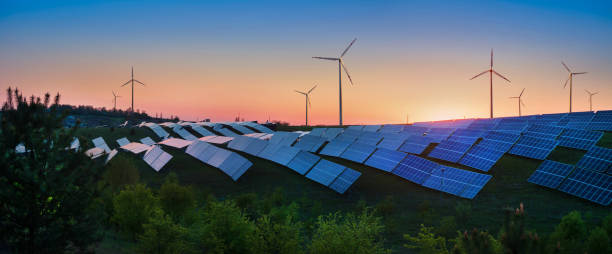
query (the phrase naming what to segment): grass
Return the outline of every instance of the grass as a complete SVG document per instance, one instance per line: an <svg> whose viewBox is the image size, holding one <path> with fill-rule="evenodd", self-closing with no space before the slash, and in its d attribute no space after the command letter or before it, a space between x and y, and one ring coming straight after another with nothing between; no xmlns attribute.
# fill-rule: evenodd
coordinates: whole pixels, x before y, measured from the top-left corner
<svg viewBox="0 0 612 254"><path fill-rule="evenodd" d="M361 172L362 176L356 182L344 195L340 195L331 190L300 175L285 167L266 160L241 153L254 164L236 183L218 169L206 165L179 150L163 148L175 157L159 172L152 171L140 158L126 153L118 154L130 158L140 170L141 180L154 188L160 186L168 172L175 172L182 184L193 185L199 192L201 197L210 193L222 199L252 192L260 196L270 193L280 187L289 201L296 201L300 205L301 211L306 216L313 216L339 211L348 212L353 211L359 202L363 201L370 206L375 206L388 198L392 198L392 212L385 217L387 244L397 251L407 251L401 247L404 242L402 235L406 233L414 234L422 223L436 227L442 217L456 215L455 207L459 204L472 206L468 219L458 221L459 230L478 228L497 234L503 219L502 209L506 207L518 207L519 203L523 202L528 213L527 221L529 228L541 234L552 232L563 216L574 210L586 215L587 223L595 224L611 212L609 208L554 190L535 185L527 182L528 177L536 170L541 161L505 154L489 172L493 177L478 195L472 200L467 200L443 193L424 188L388 173L360 164L333 157L325 158ZM109 128L90 128L81 130L79 133L91 139L102 135L112 149L117 146L115 140L124 136L133 142L145 136L156 137L148 128L138 128L130 135L130 129L120 128L111 132ZM548 158L566 163L575 164L585 152L558 147ZM612 148L612 133L606 133L598 145ZM429 215L422 213L424 207L431 208ZM452 166L472 170L460 165L445 163Z"/></svg>

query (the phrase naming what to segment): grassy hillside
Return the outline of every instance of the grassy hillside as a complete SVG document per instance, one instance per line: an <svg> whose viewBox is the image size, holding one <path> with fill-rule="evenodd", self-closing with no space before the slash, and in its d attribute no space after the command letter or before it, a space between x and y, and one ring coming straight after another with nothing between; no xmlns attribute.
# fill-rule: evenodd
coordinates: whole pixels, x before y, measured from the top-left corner
<svg viewBox="0 0 612 254"><path fill-rule="evenodd" d="M141 180L153 187L158 187L169 172L175 172L182 184L193 185L203 195L212 194L221 199L248 193L255 193L260 196L269 194L280 187L289 200L298 202L304 215L311 217L335 211L352 211L359 205L382 206L386 212L385 220L388 244L399 250L404 242L402 238L403 233L415 233L421 223L438 226L443 216L457 216L456 207L470 207L465 218L457 218L459 229L469 229L476 227L487 230L496 234L503 220L502 207L517 207L520 202L524 203L528 213L528 226L540 233L550 233L563 216L573 210L581 211L588 223L596 224L606 215L610 213L610 209L567 194L528 183L527 179L539 165L540 161L510 155L506 155L488 172L494 177L473 200L467 200L443 193L424 188L393 175L367 166L332 157L326 158L361 172L362 176L356 182L343 196L300 175L285 167L247 154L241 154L255 164L235 183L230 178L217 169L208 166L179 150L163 148L175 157L159 172L155 172L136 156L125 153L117 155L130 158L140 170ZM87 128L80 131L81 135L90 139L100 136L104 137L111 148L117 147L115 140L123 136L134 142L145 136L156 137L148 128L135 128L133 132L126 128L115 129L112 133L109 128ZM548 157L553 160L575 164L585 152L563 148L558 148ZM606 133L598 145L612 148L612 133ZM437 161L455 167L472 170L464 166Z"/></svg>

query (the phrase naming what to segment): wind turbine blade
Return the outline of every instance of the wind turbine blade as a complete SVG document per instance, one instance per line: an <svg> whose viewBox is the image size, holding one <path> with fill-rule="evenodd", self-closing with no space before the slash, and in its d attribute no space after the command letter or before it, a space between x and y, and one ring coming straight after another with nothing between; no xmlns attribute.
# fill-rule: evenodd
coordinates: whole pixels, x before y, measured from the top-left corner
<svg viewBox="0 0 612 254"><path fill-rule="evenodd" d="M339 58L323 57L311 57L316 59L327 60L336 61L340 60Z"/></svg>
<svg viewBox="0 0 612 254"><path fill-rule="evenodd" d="M133 80L136 82L144 86L147 86L145 84L137 80Z"/></svg>
<svg viewBox="0 0 612 254"><path fill-rule="evenodd" d="M521 105L524 107L526 107L522 100L520 100Z"/></svg>
<svg viewBox="0 0 612 254"><path fill-rule="evenodd" d="M600 92L596 92L591 95L595 95L599 93Z"/></svg>
<svg viewBox="0 0 612 254"><path fill-rule="evenodd" d="M112 92L113 96L117 97L115 96L117 96L113 90Z"/></svg>
<svg viewBox="0 0 612 254"><path fill-rule="evenodd" d="M493 67L493 49L491 49L491 59L490 66L492 70Z"/></svg>
<svg viewBox="0 0 612 254"><path fill-rule="evenodd" d="M301 94L306 95L306 93L300 91L294 90L296 92Z"/></svg>
<svg viewBox="0 0 612 254"><path fill-rule="evenodd" d="M582 74L586 74L589 72L578 72L576 73L572 73L572 75L578 75Z"/></svg>
<svg viewBox="0 0 612 254"><path fill-rule="evenodd" d="M341 60L341 64L347 76L348 77L351 84L352 86L353 84L353 82L351 77L347 69L342 61Z"/></svg>
<svg viewBox="0 0 612 254"><path fill-rule="evenodd" d="M587 92L589 94L593 94L591 92L586 89L584 89L586 93Z"/></svg>
<svg viewBox="0 0 612 254"><path fill-rule="evenodd" d="M494 73L498 76L509 82L512 82L510 80L498 73L494 70L492 70L493 72Z"/></svg>
<svg viewBox="0 0 612 254"><path fill-rule="evenodd" d="M520 92L519 98L522 96L525 90L525 89L524 87L521 93Z"/></svg>
<svg viewBox="0 0 612 254"><path fill-rule="evenodd" d="M570 78L568 76L568 78L565 82L564 87L563 85L564 89L567 85L567 83L568 83Z"/></svg>
<svg viewBox="0 0 612 254"><path fill-rule="evenodd" d="M122 87L129 84L132 80L130 80L128 81L122 85L120 86Z"/></svg>
<svg viewBox="0 0 612 254"><path fill-rule="evenodd" d="M311 107L311 104L310 99L307 95L308 106Z"/></svg>
<svg viewBox="0 0 612 254"><path fill-rule="evenodd" d="M356 37L355 39L353 39L347 47L342 53L340 57L341 58L346 54L349 49L350 49L357 39Z"/></svg>
<svg viewBox="0 0 612 254"><path fill-rule="evenodd" d="M472 80L488 72L489 72L489 70L485 70L487 71L484 71L481 73L471 78L470 80Z"/></svg>
<svg viewBox="0 0 612 254"><path fill-rule="evenodd" d="M562 62L562 64L569 73L571 73L571 71L567 65L562 61L561 64Z"/></svg>
<svg viewBox="0 0 612 254"><path fill-rule="evenodd" d="M318 86L316 85L310 89L307 93L309 94Z"/></svg>

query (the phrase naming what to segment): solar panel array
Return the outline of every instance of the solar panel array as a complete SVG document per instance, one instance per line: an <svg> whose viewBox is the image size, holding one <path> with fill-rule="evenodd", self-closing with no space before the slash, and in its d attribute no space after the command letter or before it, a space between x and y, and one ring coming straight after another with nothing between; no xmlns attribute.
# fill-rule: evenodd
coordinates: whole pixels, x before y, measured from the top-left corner
<svg viewBox="0 0 612 254"><path fill-rule="evenodd" d="M447 140L458 142L465 143L473 144L474 143L483 136L487 133L483 130L465 129L457 129Z"/></svg>
<svg viewBox="0 0 612 254"><path fill-rule="evenodd" d="M158 146L154 146L154 147L146 152L143 158L144 161L156 171L158 172L171 160L173 156L169 154L164 151Z"/></svg>
<svg viewBox="0 0 612 254"><path fill-rule="evenodd" d="M329 186L346 168L345 166L326 160L322 160L314 166L306 175L307 178L319 183L325 186Z"/></svg>
<svg viewBox="0 0 612 254"><path fill-rule="evenodd" d="M347 148L340 156L342 158L352 161L360 163L363 163L376 149L376 147L372 145L360 143L361 142L355 142L350 145Z"/></svg>
<svg viewBox="0 0 612 254"><path fill-rule="evenodd" d="M379 132L384 133L397 133L401 132L404 128L404 126L400 125L383 125L379 130Z"/></svg>
<svg viewBox="0 0 612 254"><path fill-rule="evenodd" d="M426 134L426 136L431 138L436 143L438 143L442 141L442 140L446 140L455 130L454 128L430 128Z"/></svg>
<svg viewBox="0 0 612 254"><path fill-rule="evenodd" d="M208 130L204 128L200 125L194 123L190 123L192 124L189 124L190 128L202 136L211 136L215 135L215 134Z"/></svg>
<svg viewBox="0 0 612 254"><path fill-rule="evenodd" d="M106 143L102 137L99 137L94 139L93 138L92 143L93 143L95 147L103 149L106 153L110 153L111 151L111 150Z"/></svg>
<svg viewBox="0 0 612 254"><path fill-rule="evenodd" d="M265 126L252 122L242 122L238 124L242 125L247 126L256 130L263 133L273 133L275 132Z"/></svg>
<svg viewBox="0 0 612 254"><path fill-rule="evenodd" d="M147 151L151 149L151 146L146 145L141 143L132 142L120 147L121 149L131 152L135 154L139 154L143 152Z"/></svg>
<svg viewBox="0 0 612 254"><path fill-rule="evenodd" d="M594 116L594 112L574 112L567 114L557 125L562 126L566 128L575 129L586 129L593 118Z"/></svg>
<svg viewBox="0 0 612 254"><path fill-rule="evenodd" d="M306 174L321 158L318 156L308 152L304 151L300 151L293 159L293 160L288 163L287 167L302 175Z"/></svg>
<svg viewBox="0 0 612 254"><path fill-rule="evenodd" d="M129 144L130 142L127 138L123 137L124 138L121 138L115 141L117 142L119 146L123 146Z"/></svg>
<svg viewBox="0 0 612 254"><path fill-rule="evenodd" d="M350 146L352 142L346 141L333 140L327 144L320 152L320 154L325 155L336 157L338 157Z"/></svg>
<svg viewBox="0 0 612 254"><path fill-rule="evenodd" d="M150 137L147 137L140 139L140 142L147 145L151 146L155 144L155 143Z"/></svg>
<svg viewBox="0 0 612 254"><path fill-rule="evenodd" d="M575 166L559 162L548 160L543 161L535 172L529 177L528 182L543 186L550 188L556 189L560 185L564 178L568 176Z"/></svg>
<svg viewBox="0 0 612 254"><path fill-rule="evenodd" d="M612 110L607 110L609 111L597 111L591 121L588 125L586 129L590 130L611 131L612 131Z"/></svg>
<svg viewBox="0 0 612 254"><path fill-rule="evenodd" d="M520 137L520 134L506 133L494 131L489 131L478 144L478 146L482 146L486 148L503 152L508 152L512 146L516 143Z"/></svg>
<svg viewBox="0 0 612 254"><path fill-rule="evenodd" d="M170 134L163 129L163 128L158 125L154 123L146 123L145 126L146 126L152 130L158 137L163 139L169 136Z"/></svg>
<svg viewBox="0 0 612 254"><path fill-rule="evenodd" d="M188 146L185 152L204 163L219 169L235 181L239 179L253 164L245 158L236 153L223 149L199 140L195 140L192 144Z"/></svg>
<svg viewBox="0 0 612 254"><path fill-rule="evenodd" d="M376 146L383 138L383 134L378 132L363 131L359 137L357 138L357 142L364 144L368 144L374 146Z"/></svg>
<svg viewBox="0 0 612 254"><path fill-rule="evenodd" d="M162 141L157 144L160 144L172 147L179 149L181 149L188 146L189 145L194 141L192 140L187 140L175 138L169 138L167 139Z"/></svg>
<svg viewBox="0 0 612 254"><path fill-rule="evenodd" d="M186 140L192 140L192 141L197 139L197 137L192 134L180 125L177 125L173 127L172 131L176 133L181 137Z"/></svg>
<svg viewBox="0 0 612 254"><path fill-rule="evenodd" d="M544 160L554 149L557 145L558 141L554 140L544 139L527 136L522 136L517 142L510 150L509 153L516 155L540 160Z"/></svg>
<svg viewBox="0 0 612 254"><path fill-rule="evenodd" d="M433 149L428 155L430 157L439 159L451 162L458 162L463 156L471 147L473 143L464 143L447 140L444 140Z"/></svg>
<svg viewBox="0 0 612 254"><path fill-rule="evenodd" d="M560 191L597 203L606 206L610 205L612 201L612 176L588 170L577 168L561 185L559 188Z"/></svg>
<svg viewBox="0 0 612 254"><path fill-rule="evenodd" d="M497 125L495 126L494 130L501 132L519 134L521 133L527 128L528 124L526 120L509 118L504 118L506 119L501 119Z"/></svg>
<svg viewBox="0 0 612 254"><path fill-rule="evenodd" d="M436 141L430 137L426 136L409 136L399 148L399 150L408 153L418 154L422 154L425 149L432 143Z"/></svg>
<svg viewBox="0 0 612 254"><path fill-rule="evenodd" d="M365 165L379 169L387 172L391 172L402 160L404 158L407 156L406 153L388 149L382 148L377 148L375 152L369 157L365 163Z"/></svg>
<svg viewBox="0 0 612 254"><path fill-rule="evenodd" d="M230 123L229 126L235 130L238 131L243 134L250 134L255 132L253 131L248 128L238 124L234 123Z"/></svg>
<svg viewBox="0 0 612 254"><path fill-rule="evenodd" d="M406 125L401 131L401 133L408 135L424 136L423 135L430 129L427 127L418 126L410 125Z"/></svg>
<svg viewBox="0 0 612 254"><path fill-rule="evenodd" d="M229 137L235 137L240 136L240 135L234 132L227 128L218 128L220 129L215 129L215 130L224 136Z"/></svg>
<svg viewBox="0 0 612 254"><path fill-rule="evenodd" d="M600 132L571 129L565 129L559 138L559 146L562 146L576 149L585 150L589 150L593 146L600 140L604 133Z"/></svg>
<svg viewBox="0 0 612 254"><path fill-rule="evenodd" d="M604 172L609 171L612 166L612 149L605 148L597 146L592 146L587 152L578 162L576 166L583 169L586 169L598 172Z"/></svg>
<svg viewBox="0 0 612 254"><path fill-rule="evenodd" d="M527 129L523 135L546 139L555 139L562 133L564 129L561 127L551 125L533 124L527 128Z"/></svg>
<svg viewBox="0 0 612 254"><path fill-rule="evenodd" d="M290 146L298 139L300 135L299 133L289 132L275 132L274 134L269 141L270 143L283 145L286 146Z"/></svg>
<svg viewBox="0 0 612 254"><path fill-rule="evenodd" d="M409 135L397 133L385 133L387 134L383 134L383 139L377 145L378 148L382 148L392 150L398 150L404 142L408 137Z"/></svg>
<svg viewBox="0 0 612 254"><path fill-rule="evenodd" d="M459 162L460 164L484 171L486 172L490 170L504 154L505 152L493 149L485 145L481 145L480 143L475 146L471 148Z"/></svg>
<svg viewBox="0 0 612 254"><path fill-rule="evenodd" d="M317 152L320 148L326 141L326 139L319 136L311 135L312 134L308 134L299 138L299 140L294 144L294 148L295 147L302 150L312 152Z"/></svg>

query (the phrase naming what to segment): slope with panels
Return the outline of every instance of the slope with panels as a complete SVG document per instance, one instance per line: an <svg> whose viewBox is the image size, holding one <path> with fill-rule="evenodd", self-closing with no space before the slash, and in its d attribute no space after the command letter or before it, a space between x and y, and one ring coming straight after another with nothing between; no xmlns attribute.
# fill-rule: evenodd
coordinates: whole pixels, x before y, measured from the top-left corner
<svg viewBox="0 0 612 254"><path fill-rule="evenodd" d="M325 145L321 151L320 150L320 154L325 155L336 157L338 157L350 146L352 142L335 140L332 140L332 141Z"/></svg>
<svg viewBox="0 0 612 254"><path fill-rule="evenodd" d="M486 172L490 170L505 153L505 152L490 148L485 145L482 145L479 143L467 152L463 158L459 161L459 165L460 164L474 168Z"/></svg>
<svg viewBox="0 0 612 254"><path fill-rule="evenodd" d="M120 147L122 149L126 151L128 151L135 154L139 154L146 151L150 150L153 147L140 143L132 142Z"/></svg>
<svg viewBox="0 0 612 254"><path fill-rule="evenodd" d="M309 134L308 134L301 137L300 138L293 146L304 151L316 152L327 140L321 137Z"/></svg>
<svg viewBox="0 0 612 254"><path fill-rule="evenodd" d="M157 144L160 144L172 147L179 149L181 149L188 146L189 145L194 141L192 140L187 140L175 138L169 138L167 139L162 141Z"/></svg>
<svg viewBox="0 0 612 254"><path fill-rule="evenodd" d="M533 124L529 126L523 134L523 135L528 136L537 137L535 138L551 139L553 140L557 138L562 133L564 129L561 127L550 125Z"/></svg>
<svg viewBox="0 0 612 254"><path fill-rule="evenodd" d="M608 110L606 111L597 111L591 121L588 125L586 129L589 130L610 131L612 131L612 110Z"/></svg>
<svg viewBox="0 0 612 254"><path fill-rule="evenodd" d="M169 136L170 134L163 129L163 128L158 125L154 123L146 123L145 126L151 129L158 137L163 139Z"/></svg>
<svg viewBox="0 0 612 254"><path fill-rule="evenodd" d="M526 136L522 136L517 142L510 150L508 153L515 155L534 159L543 160L554 150L558 143L558 141L554 140L544 139Z"/></svg>
<svg viewBox="0 0 612 254"><path fill-rule="evenodd" d="M385 133L384 132L382 141L380 141L377 145L378 148L382 148L392 150L398 150L404 142L408 137L409 136L408 134L392 133Z"/></svg>
<svg viewBox="0 0 612 254"><path fill-rule="evenodd" d="M558 139L559 141L559 146L567 147L582 150L588 150L598 142L603 136L602 132L591 131L572 129L565 129L561 135Z"/></svg>
<svg viewBox="0 0 612 254"><path fill-rule="evenodd" d="M427 156L430 157L439 159L455 163L459 161L463 156L471 147L473 143L464 143L447 140L444 140L433 149Z"/></svg>
<svg viewBox="0 0 612 254"><path fill-rule="evenodd" d="M425 149L432 143L434 143L435 140L429 137L425 136L410 136L405 139L405 140L403 144L399 147L399 150L408 153L418 154L422 154Z"/></svg>
<svg viewBox="0 0 612 254"><path fill-rule="evenodd" d="M348 168L346 168L329 186L329 188L341 194L344 194L348 189L361 175L361 173L352 169Z"/></svg>
<svg viewBox="0 0 612 254"><path fill-rule="evenodd" d="M151 146L155 144L155 143L150 137L146 137L141 139L140 138L140 142L146 145L147 145Z"/></svg>
<svg viewBox="0 0 612 254"><path fill-rule="evenodd" d="M563 182L559 188L560 191L606 206L610 205L612 201L612 176L588 170L578 168L572 172L568 178Z"/></svg>
<svg viewBox="0 0 612 254"><path fill-rule="evenodd" d="M318 156L308 152L304 151L300 151L287 165L287 167L302 175L306 174L321 158Z"/></svg>
<svg viewBox="0 0 612 254"><path fill-rule="evenodd" d="M366 131L365 131L361 133L361 135L357 138L356 142L367 144L375 146L381 141L383 137L383 133L374 132Z"/></svg>
<svg viewBox="0 0 612 254"><path fill-rule="evenodd" d="M409 155L403 159L392 172L392 173L409 181L416 183L420 185L430 176L432 171L440 166L440 165L436 163L420 157L413 155Z"/></svg>
<svg viewBox="0 0 612 254"><path fill-rule="evenodd" d="M360 163L363 163L376 149L376 147L372 145L360 143L358 142L353 142L340 156L341 158Z"/></svg>
<svg viewBox="0 0 612 254"><path fill-rule="evenodd" d="M439 143L442 141L447 139L455 130L454 128L430 128L426 134L426 137L428 137L432 139L435 143Z"/></svg>
<svg viewBox="0 0 612 254"><path fill-rule="evenodd" d="M382 148L377 148L375 152L369 157L365 163L365 165L382 170L387 172L391 172L407 155L406 153L393 150Z"/></svg>
<svg viewBox="0 0 612 254"><path fill-rule="evenodd" d="M563 127L571 129L577 129L582 130L586 129L594 116L594 112L593 112L587 111L589 112L575 112L569 113L565 118L564 117L560 123Z"/></svg>
<svg viewBox="0 0 612 254"><path fill-rule="evenodd" d="M428 127L417 126L411 125L407 125L406 127L405 125L401 132L402 134L409 135L423 136L429 129Z"/></svg>
<svg viewBox="0 0 612 254"><path fill-rule="evenodd" d="M431 176L422 184L423 186L451 194L457 196L469 199L473 199L475 197L491 178L492 176L468 171L442 165L432 171Z"/></svg>
<svg viewBox="0 0 612 254"><path fill-rule="evenodd" d="M518 134L506 133L494 131L489 131L478 144L480 146L486 147L486 148L503 152L508 152L513 145L517 142L521 135Z"/></svg>
<svg viewBox="0 0 612 254"><path fill-rule="evenodd" d="M154 147L146 152L143 158L144 161L156 171L158 172L171 160L173 156L168 153L164 151L158 146L154 146Z"/></svg>
<svg viewBox="0 0 612 254"><path fill-rule="evenodd" d="M520 134L525 131L528 125L528 123L526 120L509 118L504 118L506 119L501 119L494 129L495 131L502 132L518 134Z"/></svg>
<svg viewBox="0 0 612 254"><path fill-rule="evenodd" d="M176 125L172 130L174 132L184 139L186 140L190 140L192 141L197 139L197 137L192 134L180 125Z"/></svg>
<svg viewBox="0 0 612 254"><path fill-rule="evenodd" d="M612 167L612 149L597 146L593 146L587 152L578 162L576 166L580 168L600 172L604 172L609 171L610 167Z"/></svg>
<svg viewBox="0 0 612 254"><path fill-rule="evenodd" d="M110 153L111 150L106 143L102 137L99 137L94 139L93 138L92 142L94 145L94 147L100 148L104 150L106 153Z"/></svg>
<svg viewBox="0 0 612 254"><path fill-rule="evenodd" d="M121 138L116 140L116 141L119 146L123 146L128 144L131 142L125 137Z"/></svg>
<svg viewBox="0 0 612 254"><path fill-rule="evenodd" d="M575 166L550 160L546 160L540 164L540 165L527 181L531 183L543 186L554 189L556 189L561 183L570 173Z"/></svg>
<svg viewBox="0 0 612 254"><path fill-rule="evenodd" d="M452 141L472 144L474 143L483 136L486 132L482 130L462 129L458 129L446 140Z"/></svg>

